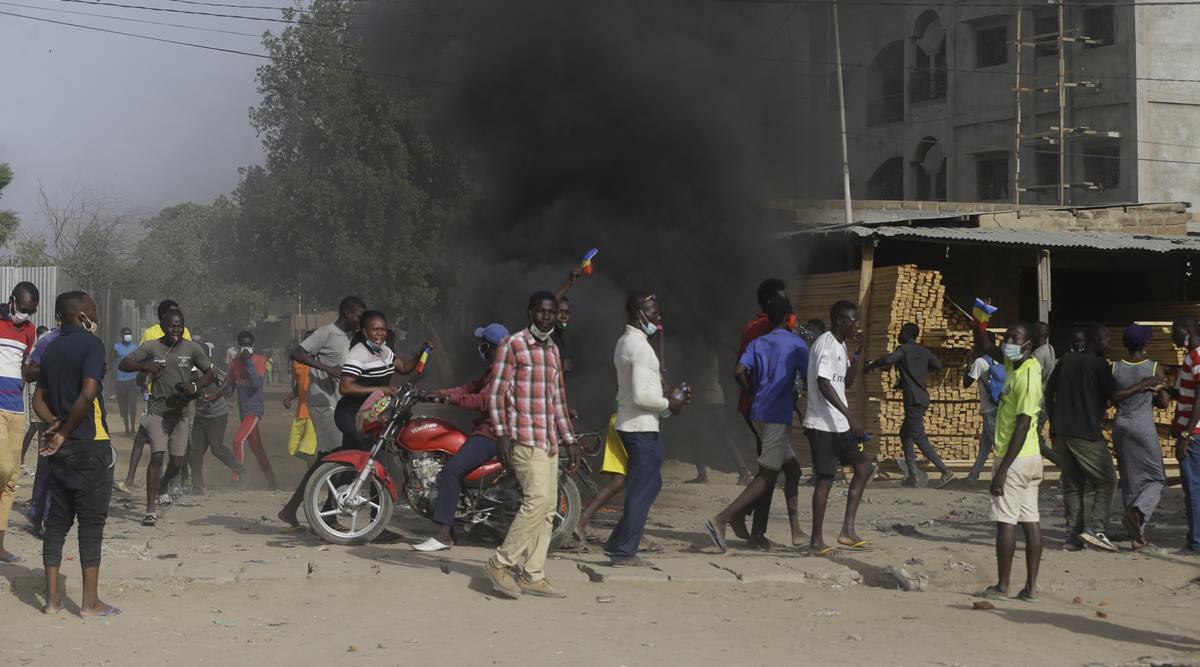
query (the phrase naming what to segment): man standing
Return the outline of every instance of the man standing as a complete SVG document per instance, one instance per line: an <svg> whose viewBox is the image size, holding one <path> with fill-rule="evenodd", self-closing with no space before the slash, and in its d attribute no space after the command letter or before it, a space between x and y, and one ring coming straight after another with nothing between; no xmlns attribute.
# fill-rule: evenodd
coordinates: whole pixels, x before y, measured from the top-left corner
<svg viewBox="0 0 1200 667"><path fill-rule="evenodd" d="M763 441L757 476L728 507L705 524L705 530L721 552L728 550L723 530L732 518L739 515L763 496L772 497L780 471L785 474L785 496L794 547L802 545L806 537L800 527L798 516L798 495L800 467L791 446L791 430L796 401L796 378L807 376L808 348L802 338L791 331L788 320L794 314L790 302L782 296L775 296L766 304L769 321L776 327L773 331L752 341L735 368L735 377L740 387L753 390L751 414L754 428ZM765 510L756 513L751 536L751 546L765 548L770 546L765 535L769 510L769 500Z"/></svg>
<svg viewBox="0 0 1200 667"><path fill-rule="evenodd" d="M1173 322L1173 340L1176 346L1186 349L1187 353L1179 373L1174 394L1177 401L1177 409L1172 431L1176 438L1175 454L1179 464L1181 483L1184 493L1187 527L1186 542L1181 553L1194 556L1200 555L1200 440L1200 392L1196 389L1200 380L1200 324L1194 316L1185 316Z"/></svg>
<svg viewBox="0 0 1200 667"><path fill-rule="evenodd" d="M137 383L137 373L122 371L119 367L120 363L137 349L138 345L133 342L132 331L127 327L121 329L121 339L113 345L108 362L109 366L116 368L116 381L118 405L126 436L134 434L134 427L137 423L137 411L140 394Z"/></svg>
<svg viewBox="0 0 1200 667"><path fill-rule="evenodd" d="M1106 536L1107 519L1116 485L1116 471L1100 426L1109 401L1118 401L1152 386L1159 381L1154 376L1120 391L1105 356L1110 340L1108 328L1094 323L1087 330L1087 348L1086 352L1066 354L1059 362L1047 385L1045 403L1050 416L1050 429L1054 449L1059 458L1063 496L1070 533L1065 543L1066 549L1077 550L1083 548L1083 543L1111 552L1119 550Z"/></svg>
<svg viewBox="0 0 1200 667"><path fill-rule="evenodd" d="M85 292L68 292L60 297L61 334L47 349L41 365L34 401L37 415L50 424L39 453L49 459L51 478L51 501L43 545L43 561L47 590L44 612L54 614L61 610L60 571L64 541L73 522L78 521L79 559L82 571L82 598L79 614L84 617L104 617L117 615L120 611L98 599L98 586L103 534L109 508L115 454L107 431L102 386L105 370L105 345L96 335L97 307L93 299Z"/></svg>
<svg viewBox="0 0 1200 667"><path fill-rule="evenodd" d="M550 544L557 496L558 452L560 443L567 448L572 472L579 461L563 385L561 358L551 338L559 318L558 303L553 293L535 292L529 299L527 312L530 326L504 339L498 347L493 365L494 380L489 390L489 409L497 440L497 453L502 463L514 473L522 489L522 503L504 541L484 566L496 592L512 598L525 594L557 598L566 597L545 578L544 565Z"/></svg>
<svg viewBox="0 0 1200 667"><path fill-rule="evenodd" d="M840 464L852 466L853 475L848 492L844 521L837 542L839 548L862 551L871 549L868 543L859 537L855 529L857 511L872 470L871 458L864 449L865 434L858 417L851 412L846 399L846 389L851 387L856 376L863 339L858 329L858 309L852 302L838 301L831 309L831 329L817 339L811 351L807 372L808 400L804 425L811 448L816 479L812 502L813 524L810 546L817 554L826 555L837 549L824 544L823 525L829 493ZM850 363L846 343L848 339L856 344L855 361Z"/></svg>
<svg viewBox="0 0 1200 667"><path fill-rule="evenodd" d="M1049 341L1050 335L1049 325L1044 322L1037 322L1033 329L1034 334L1033 338L1034 348L1032 356L1039 362L1041 369L1044 401L1044 391L1056 365L1056 353ZM1044 405L1036 423L1036 430L1039 440L1039 446L1041 454L1055 465L1059 465L1059 458L1047 443L1045 432L1045 425L1048 419L1048 414Z"/></svg>
<svg viewBox="0 0 1200 667"><path fill-rule="evenodd" d="M163 334L160 338L143 343L131 354L121 361L120 369L130 373L146 372L149 385L149 400L147 413L143 421L151 445L151 456L146 475L147 509L141 524L148 526L156 525L158 504L171 502L171 497L165 493L160 497L157 490L168 489L176 474L181 472L188 450L188 443L192 427L189 402L199 396L201 389L213 381L211 362L199 344L183 338L184 320L179 310L169 310L160 322ZM193 367L202 373L198 380L192 381ZM162 472L163 458L169 455L166 471Z"/></svg>
<svg viewBox="0 0 1200 667"><path fill-rule="evenodd" d="M906 466L905 486L916 486L918 482L918 469L915 456L914 443L941 474L936 488L943 488L957 477L950 472L930 442L925 430L925 414L930 404L930 397L926 384L929 371L942 371L943 365L929 350L916 342L920 332L918 325L912 322L902 325L898 338L901 346L889 354L866 365L868 371L886 366L895 366L899 372L899 382L903 393L904 417L900 430L900 435Z"/></svg>
<svg viewBox="0 0 1200 667"><path fill-rule="evenodd" d="M40 297L36 286L28 282L19 282L14 288L7 303L0 306L0 563L20 563L24 559L4 549L4 538L20 472L20 460L23 438L26 428L26 420L23 394L25 381L33 381L37 379L23 374L23 366L34 345L36 327L30 320L37 311Z"/></svg>
<svg viewBox="0 0 1200 667"><path fill-rule="evenodd" d="M1032 344L1027 324L1015 324L1006 334L1002 355L1005 361L1006 380L996 419L995 459L991 484L991 518L996 524L996 543L998 583L983 590L982 596L997 599L1007 599L1016 540L1016 524L1020 524L1025 535L1027 582L1017 597L1028 602L1037 599L1036 584L1042 549L1038 503L1038 488L1043 476L1043 466L1037 436L1032 426L1042 406L1042 384L1040 364L1031 355ZM989 341L987 354L998 353Z"/></svg>
<svg viewBox="0 0 1200 667"><path fill-rule="evenodd" d="M302 478L292 496L277 517L291 526L299 526L297 513L302 502L305 488L311 473L319 463L323 454L340 448L343 436L334 422L334 410L340 398L338 391L342 365L349 350L353 334L359 329L361 316L367 308L363 300L355 296L346 296L340 301L337 321L318 328L293 349L291 359L312 369L310 374L307 405L310 420L317 439L317 452L312 465Z"/></svg>
<svg viewBox="0 0 1200 667"><path fill-rule="evenodd" d="M662 487L661 469L664 452L659 426L659 414L667 410L676 415L687 400L686 393L681 387L671 392L665 392L659 358L648 340L661 332L662 320L656 296L636 291L628 296L626 302L627 323L614 351L614 363L618 384L616 429L627 454L627 467L624 512L605 545L605 551L610 554L612 567L650 565L637 555L648 514Z"/></svg>

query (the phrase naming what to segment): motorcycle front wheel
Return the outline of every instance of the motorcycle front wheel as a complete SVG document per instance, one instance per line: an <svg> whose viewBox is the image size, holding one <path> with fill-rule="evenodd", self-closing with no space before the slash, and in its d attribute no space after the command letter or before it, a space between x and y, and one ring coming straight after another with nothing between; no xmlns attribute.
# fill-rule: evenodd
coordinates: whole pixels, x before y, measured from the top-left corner
<svg viewBox="0 0 1200 667"><path fill-rule="evenodd" d="M371 541L382 533L390 519L393 509L393 502L388 491L376 476L370 475L355 497L351 499L348 494L358 472L352 465L338 462L326 462L317 467L307 483L304 495L304 509L310 527L323 541L341 545L363 544Z"/></svg>

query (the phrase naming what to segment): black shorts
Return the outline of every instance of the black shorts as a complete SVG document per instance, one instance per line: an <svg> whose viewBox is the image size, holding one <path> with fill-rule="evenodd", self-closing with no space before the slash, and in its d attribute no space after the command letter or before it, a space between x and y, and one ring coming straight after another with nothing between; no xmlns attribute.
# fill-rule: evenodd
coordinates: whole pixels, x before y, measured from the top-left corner
<svg viewBox="0 0 1200 667"><path fill-rule="evenodd" d="M851 466L870 461L870 456L866 451L863 443L858 442L850 431L839 433L828 432L814 429L805 430L811 448L814 471L818 475L831 477L835 475L841 465Z"/></svg>

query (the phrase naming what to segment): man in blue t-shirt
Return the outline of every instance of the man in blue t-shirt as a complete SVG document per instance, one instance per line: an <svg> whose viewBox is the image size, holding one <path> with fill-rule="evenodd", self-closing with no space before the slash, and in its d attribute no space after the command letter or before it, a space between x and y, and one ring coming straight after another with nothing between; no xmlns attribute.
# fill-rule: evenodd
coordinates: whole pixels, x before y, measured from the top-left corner
<svg viewBox="0 0 1200 667"><path fill-rule="evenodd" d="M33 406L38 417L49 423L38 454L48 458L51 479L49 512L45 522L43 562L47 588L45 612L53 614L61 610L59 575L65 538L73 523L78 521L79 559L82 570L82 600L79 611L82 617L106 617L120 612L98 599L98 582L103 532L109 509L115 455L106 426L102 386L105 370L105 345L95 334L98 320L97 305L86 292L68 292L57 297L56 310L61 322L59 338L47 347L40 366Z"/></svg>
<svg viewBox="0 0 1200 667"><path fill-rule="evenodd" d="M117 398L120 413L124 427L125 435L132 435L137 424L137 414L141 401L141 392L137 383L138 372L126 372L119 369L120 362L135 351L138 347L130 328L126 327L121 329L121 339L112 346L108 362L111 367L116 369Z"/></svg>
<svg viewBox="0 0 1200 667"><path fill-rule="evenodd" d="M752 398L749 416L762 441L758 473L749 486L722 512L705 524L706 531L722 553L727 549L723 533L728 523L753 503L762 503L768 508L780 471L785 475L785 496L794 546L804 545L808 538L800 527L798 516L798 491L801 468L791 447L791 428L798 394L796 381L807 376L808 348L804 340L794 332L796 320L791 303L781 295L768 300L766 311L773 331L752 341L740 359L735 370L735 379ZM755 516L748 545L754 548L769 548L770 544L765 535L768 511L758 511Z"/></svg>

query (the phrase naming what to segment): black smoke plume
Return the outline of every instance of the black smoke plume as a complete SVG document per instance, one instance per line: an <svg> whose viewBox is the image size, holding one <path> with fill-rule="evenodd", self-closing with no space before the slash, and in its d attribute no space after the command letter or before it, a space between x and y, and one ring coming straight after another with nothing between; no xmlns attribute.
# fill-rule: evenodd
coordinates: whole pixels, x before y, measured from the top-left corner
<svg viewBox="0 0 1200 667"><path fill-rule="evenodd" d="M612 346L624 325L623 304L627 291L642 288L658 295L667 325L669 380L695 382L714 355L720 356L722 383L729 376L741 326L755 313L754 288L768 274L791 275L796 267L770 236L764 209L783 161L779 129L787 123L789 89L761 57L763 37L789 15L754 15L736 3L671 0L442 0L427 4L389 0L375 0L366 27L370 66L425 81L429 128L441 142L467 155L479 190L467 225L451 234L449 246L469 267L458 288L470 321L523 325L526 296L534 289L554 290L588 247L598 247L597 270L571 291L576 321L568 332L568 352L580 370L568 381L573 404L606 415L613 399Z"/></svg>

